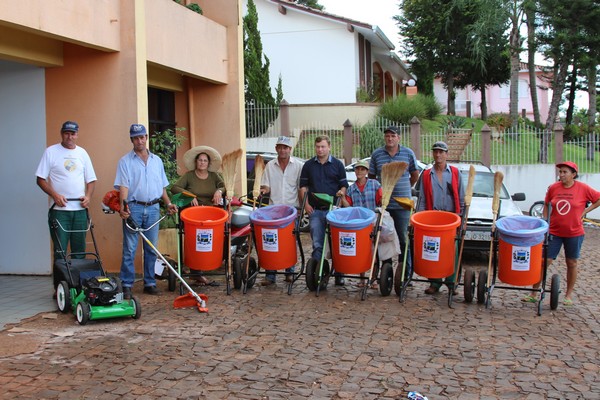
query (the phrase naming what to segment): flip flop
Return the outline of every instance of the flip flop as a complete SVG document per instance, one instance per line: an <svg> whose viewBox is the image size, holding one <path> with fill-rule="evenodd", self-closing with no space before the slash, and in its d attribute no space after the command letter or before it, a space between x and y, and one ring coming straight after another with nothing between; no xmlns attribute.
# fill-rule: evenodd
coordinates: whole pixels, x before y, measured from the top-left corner
<svg viewBox="0 0 600 400"><path fill-rule="evenodd" d="M535 297L531 295L527 295L521 299L522 302L529 303L537 303L538 299Z"/></svg>
<svg viewBox="0 0 600 400"><path fill-rule="evenodd" d="M565 298L563 301L563 306L569 307L573 306L573 300L568 298Z"/></svg>

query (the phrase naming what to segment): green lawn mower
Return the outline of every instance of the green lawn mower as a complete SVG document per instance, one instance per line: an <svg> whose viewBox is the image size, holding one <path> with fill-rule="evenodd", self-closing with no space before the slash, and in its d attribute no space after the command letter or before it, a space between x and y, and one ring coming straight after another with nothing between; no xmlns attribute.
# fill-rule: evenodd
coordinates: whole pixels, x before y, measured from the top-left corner
<svg viewBox="0 0 600 400"><path fill-rule="evenodd" d="M65 314L70 311L74 313L79 324L84 325L89 321L102 319L122 317L132 317L137 320L141 315L141 307L139 301L133 296L129 299L124 299L122 286L119 278L107 276L102 266L93 230L93 225L88 212L87 217L87 228L83 230L66 230L57 219L53 219L50 225L53 238L57 239L60 234L71 234L75 233L85 234L89 231L93 242L94 252L74 253L66 253L58 240L54 241L58 247L58 255L54 263L54 284L58 309ZM79 199L67 199L71 201L79 201Z"/></svg>

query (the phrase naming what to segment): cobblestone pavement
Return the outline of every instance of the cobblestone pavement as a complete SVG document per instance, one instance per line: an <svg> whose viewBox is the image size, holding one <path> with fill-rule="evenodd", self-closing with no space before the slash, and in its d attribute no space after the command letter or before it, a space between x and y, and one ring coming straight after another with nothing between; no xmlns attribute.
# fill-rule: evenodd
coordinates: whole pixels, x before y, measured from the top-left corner
<svg viewBox="0 0 600 400"><path fill-rule="evenodd" d="M172 309L175 294L164 291L161 297L143 295L139 286L134 291L143 305L143 318L94 321L85 326L78 326L73 316L51 313L36 316L0 332L0 382L2 398L78 399L83 398L114 399L285 399L402 399L411 391L417 391L431 399L584 399L600 398L600 310L596 283L600 266L600 229L587 229L574 306L550 311L548 295L541 316L536 315L535 305L519 302L524 292L496 289L490 310L476 303L464 303L462 292L456 297L452 308L448 308L446 290L435 296L424 295L425 283L417 282L408 290L406 302L400 305L396 296L382 297L373 290L364 302L355 283L338 288L332 285L318 297L306 289L303 281L297 282L290 297L280 276L276 286L264 287L257 285L245 295L237 291L227 296L224 285L197 289L209 296L209 314L202 314L193 309ZM550 270L559 273L564 287L564 261L561 257ZM465 260L473 266L487 266L487 257L475 257Z"/></svg>

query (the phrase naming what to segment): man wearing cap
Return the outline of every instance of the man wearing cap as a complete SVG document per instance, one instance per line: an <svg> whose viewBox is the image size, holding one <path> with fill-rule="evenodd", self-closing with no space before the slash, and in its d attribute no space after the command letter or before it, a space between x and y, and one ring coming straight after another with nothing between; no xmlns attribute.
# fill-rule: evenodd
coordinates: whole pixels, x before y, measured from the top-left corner
<svg viewBox="0 0 600 400"><path fill-rule="evenodd" d="M146 128L140 124L133 124L130 128L130 139L133 145L133 150L122 157L119 161L114 186L120 192L121 206L120 215L123 220L123 246L121 270L120 277L122 282L125 299L131 298L131 292L135 276L134 260L139 238L137 233L130 230L126 225L126 221L130 216L141 229L149 228L160 219L159 201L162 199L170 214L177 212L177 207L170 202L166 189L169 184L162 161L157 155L151 153L147 147L147 135ZM154 267L157 256L148 244L144 242L144 293L155 295L160 293L156 286ZM157 224L143 234L155 245L157 244L159 226Z"/></svg>
<svg viewBox="0 0 600 400"><path fill-rule="evenodd" d="M77 123L72 121L65 121L61 128L61 143L55 144L46 149L36 171L37 185L52 198L53 204L49 212L49 225L56 219L62 228L55 229L55 235L51 233L54 244L54 259L63 258L66 254L59 254L61 246L65 253L70 242L70 253L82 253L86 251L87 209L95 187L96 177L90 157L84 149L76 145L79 127ZM85 258L84 254L73 254L72 258Z"/></svg>
<svg viewBox="0 0 600 400"><path fill-rule="evenodd" d="M448 151L448 147L445 142L439 141L432 146L432 154L434 161L432 168L424 171L422 177L417 209L418 211L431 210L437 210L451 212L460 214L464 207L464 188L461 181L459 172L456 167L448 165L447 161ZM444 279L430 279L430 286L425 291L426 294L434 294L438 292L443 282L449 289L453 289L455 294L457 294L454 284L454 274Z"/></svg>
<svg viewBox="0 0 600 400"><path fill-rule="evenodd" d="M563 302L564 306L572 306L574 289L577 278L578 261L585 234L582 220L586 214L600 206L600 192L582 182L577 181L578 175L578 167L576 163L569 161L556 164L559 176L559 181L552 184L548 187L544 201L543 218L546 219L550 210L549 236L547 250L547 266L549 267L557 257L562 247L564 247L565 260L567 268L566 280L567 286ZM537 302L536 291L521 300L525 302ZM533 287L539 288L540 282Z"/></svg>
<svg viewBox="0 0 600 400"><path fill-rule="evenodd" d="M269 204L282 204L297 207L299 206L298 189L300 180L300 176L304 163L298 159L291 156L292 152L292 142L290 137L280 136L276 142L275 149L277 153L277 157L267 163L261 180L261 194L269 193ZM276 280L276 275L273 273L267 273L264 280L261 284L264 286L272 285ZM292 275L286 275L285 281L292 282ZM287 273L294 273L294 266L286 269Z"/></svg>
<svg viewBox="0 0 600 400"><path fill-rule="evenodd" d="M312 194L325 194L334 197L344 197L348 186L345 169L342 162L330 155L331 147L330 137L323 135L315 138L315 150L316 156L306 161L302 169L300 180L300 196L302 200L306 194L308 200L305 205L305 211L309 215L312 244L312 258L320 262L322 256L325 237L326 217L330 206L322 203ZM340 276L335 276L335 285L344 286L344 279Z"/></svg>
<svg viewBox="0 0 600 400"><path fill-rule="evenodd" d="M400 138L398 133L398 129L394 126L389 126L384 131L384 135L385 145L377 149L372 153L369 166L369 177L378 179L381 183L381 175L383 166L388 163L398 161L405 162L409 165L403 176L399 179L394 188L391 197L412 198L411 189L416 182L419 176L415 154L411 149L400 145ZM394 221L394 225L399 239L401 249L406 249L406 234L410 216L410 210L405 210L396 201L390 201L389 205L386 209L390 214ZM408 277L411 273L412 263L409 250L407 257L407 267L405 273ZM403 263L402 254L399 257L399 263Z"/></svg>

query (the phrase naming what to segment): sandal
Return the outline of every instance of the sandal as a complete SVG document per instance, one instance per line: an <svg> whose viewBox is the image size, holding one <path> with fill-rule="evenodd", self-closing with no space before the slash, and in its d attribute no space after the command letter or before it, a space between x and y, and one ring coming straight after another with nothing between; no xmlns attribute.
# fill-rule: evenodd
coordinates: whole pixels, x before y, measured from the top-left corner
<svg viewBox="0 0 600 400"><path fill-rule="evenodd" d="M370 287L372 289L377 290L378 288L378 284L377 282L373 282Z"/></svg>
<svg viewBox="0 0 600 400"><path fill-rule="evenodd" d="M563 306L569 307L573 306L573 300L569 298L565 298L563 301Z"/></svg>
<svg viewBox="0 0 600 400"><path fill-rule="evenodd" d="M527 295L521 299L522 302L529 303L537 303L538 299L534 296L530 295Z"/></svg>
<svg viewBox="0 0 600 400"><path fill-rule="evenodd" d="M363 288L367 285L365 283L361 282L360 281L357 285L358 288Z"/></svg>

